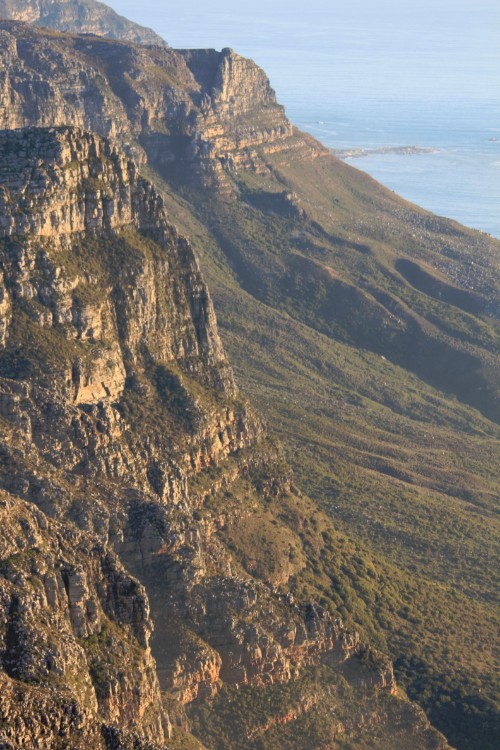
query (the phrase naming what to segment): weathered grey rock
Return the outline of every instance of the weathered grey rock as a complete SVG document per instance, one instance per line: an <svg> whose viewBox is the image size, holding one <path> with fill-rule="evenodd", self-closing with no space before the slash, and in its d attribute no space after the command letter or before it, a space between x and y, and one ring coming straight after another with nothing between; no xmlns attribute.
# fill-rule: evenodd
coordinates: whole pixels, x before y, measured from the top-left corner
<svg viewBox="0 0 500 750"><path fill-rule="evenodd" d="M132 22L114 12L109 6L95 0L30 0L0 0L0 17L32 23L38 26L52 28L62 31L91 34L145 44L165 46L166 42L153 31Z"/></svg>

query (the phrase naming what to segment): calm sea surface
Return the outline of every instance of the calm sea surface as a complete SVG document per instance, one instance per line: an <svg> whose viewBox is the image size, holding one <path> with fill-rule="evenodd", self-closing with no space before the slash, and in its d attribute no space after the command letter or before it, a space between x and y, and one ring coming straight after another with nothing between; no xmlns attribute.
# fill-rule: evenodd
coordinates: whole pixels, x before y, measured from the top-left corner
<svg viewBox="0 0 500 750"><path fill-rule="evenodd" d="M231 47L256 61L265 69L291 120L333 149L365 149L369 153L350 161L401 195L435 212L500 237L500 0L414 0L409 5L399 0L368 0L295 2L291 0L254 0L250 3L222 0L185 0L181 3L167 0L108 0L117 11L154 28L174 47ZM431 150L413 153L370 153L370 150L402 146L423 147Z"/></svg>

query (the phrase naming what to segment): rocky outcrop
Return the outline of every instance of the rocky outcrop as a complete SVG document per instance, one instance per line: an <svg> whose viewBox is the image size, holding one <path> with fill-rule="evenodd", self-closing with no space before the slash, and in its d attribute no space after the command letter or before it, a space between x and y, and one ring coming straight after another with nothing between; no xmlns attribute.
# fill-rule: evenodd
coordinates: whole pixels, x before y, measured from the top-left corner
<svg viewBox="0 0 500 750"><path fill-rule="evenodd" d="M35 623L47 621L46 604L61 612L62 645L52 650L60 681L71 686L74 673L83 676L75 691L75 727L88 727L87 747L128 748L161 741L162 711L158 704L154 667L148 648L150 626L147 593L156 630L151 642L161 686L174 706L213 699L229 687L256 690L277 685L292 685L302 670L329 667L354 690L398 703L391 666L383 656L372 652L327 609L303 597L298 603L285 588L306 564L282 565L276 582L254 572L224 531L247 533L241 520L252 520L257 527L272 503L293 502L289 469L236 388L217 331L212 304L189 243L169 223L161 197L114 144L84 130L63 126L3 131L0 135L0 189L1 199L0 260L3 277L3 343L0 352L0 484L24 508L71 535L61 549L51 547L39 574L60 570L39 602L20 596L30 582L23 579L18 592L7 589L5 676L46 688L31 728L22 728L17 717L8 737L34 747L40 736L43 711L51 711L47 737L77 730L62 724L66 703L51 691L51 634ZM279 508L272 514L276 536L285 535L285 557L303 543ZM222 109L227 106L227 89L219 85ZM9 692L8 713L19 699ZM90 538L100 553L83 544Z"/></svg>
<svg viewBox="0 0 500 750"><path fill-rule="evenodd" d="M35 25L69 32L91 34L134 42L142 44L165 46L165 41L153 31L132 22L116 13L108 6L95 0L59 0L55 3L51 0L0 0L0 17L31 23Z"/></svg>
<svg viewBox="0 0 500 750"><path fill-rule="evenodd" d="M275 94L265 73L250 60L244 58L228 48L219 53L185 52L185 58L188 66L199 81L206 67L214 69L212 85L202 93L194 131L188 146L188 155L197 165L211 162L213 170L217 166L220 176L224 170L235 173L241 167L251 167L258 171L267 171L266 154L284 151L303 150L304 144L294 142L294 129L285 114L284 108L277 104ZM207 59L208 54L212 54L213 60Z"/></svg>
<svg viewBox="0 0 500 750"><path fill-rule="evenodd" d="M6 131L0 135L0 184L0 238L4 243L2 296L4 329L11 300L23 300L30 317L40 328L58 329L68 341L83 342L96 349L90 362L81 357L67 362L66 385L73 390L75 402L91 404L106 399L115 400L123 388L125 377L124 357L136 362L140 350L159 362L177 361L191 374L197 369L216 386L233 395L234 386L216 329L213 308L190 245L166 221L160 197L148 183L138 177L137 168L106 141L65 128L48 130ZM108 257L95 259L94 273L84 265L90 261L90 252L76 272L73 268L88 234L106 233L110 242ZM135 259L119 257L134 239L125 233L136 232L148 239L137 240ZM171 255L154 253L155 243L172 249ZM95 273L104 270L107 280ZM122 283L112 285L119 274ZM2 339L9 339L6 328Z"/></svg>
<svg viewBox="0 0 500 750"><path fill-rule="evenodd" d="M168 223L159 195L138 175L136 166L100 137L65 128L6 131L0 134L1 258L9 314L4 316L4 347L0 353L2 417L4 421L2 485L56 517L72 520L113 546L149 589L157 628L154 646L163 685L185 702L215 694L222 683L246 685L288 681L301 666L321 663L327 654L339 664L362 653L363 646L319 607L284 604L268 587L233 572L231 559L217 535L230 519L252 510L235 502L214 516L203 508L241 481L266 497L289 491L289 477L282 477L271 449L260 455L261 426L238 396L217 332L212 306L190 247ZM68 624L77 639L95 639L102 631L99 603L92 594L93 584L87 567L75 564L61 567L61 582L48 583L53 599L64 586ZM139 603L134 586L107 554L100 567L114 582L105 599L108 614L130 628L141 648L148 648L147 604ZM124 727L123 712L115 695L133 690L110 675L100 694L100 709L111 724Z"/></svg>
<svg viewBox="0 0 500 750"><path fill-rule="evenodd" d="M0 697L0 745L7 747L67 747L106 748L102 729L114 727L136 733L160 746L169 720L164 717L156 674L148 643L152 628L147 598L141 585L124 571L117 558L97 541L49 519L34 506L6 493L0 492Z"/></svg>
<svg viewBox="0 0 500 750"><path fill-rule="evenodd" d="M314 157L322 148L294 130L280 106L264 72L252 62L229 50L178 50L139 47L90 37L61 37L11 22L0 22L0 127L8 128L73 124L119 140L124 148L139 161L151 161L163 174L224 187L230 185L224 176L244 166L251 166L258 171L268 170L266 155L280 153L285 161Z"/></svg>

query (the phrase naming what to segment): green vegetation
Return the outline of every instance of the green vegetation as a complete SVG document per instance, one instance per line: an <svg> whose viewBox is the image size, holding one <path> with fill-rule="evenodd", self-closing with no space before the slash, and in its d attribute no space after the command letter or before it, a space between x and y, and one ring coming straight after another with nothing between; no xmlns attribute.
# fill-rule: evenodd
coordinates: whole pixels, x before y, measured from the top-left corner
<svg viewBox="0 0 500 750"><path fill-rule="evenodd" d="M497 670L498 512L499 419L498 402L498 323L493 316L499 269L496 243L408 205L358 172L328 160L284 166L276 161L273 175L239 172L240 196L231 200L155 178L178 225L192 239L214 298L221 334L240 385L266 419L268 430L281 441L294 472L296 485L315 502L283 520L303 537L297 561L308 560L290 582L298 595L318 598L394 659L398 680L459 750L492 750L496 744L500 697L494 676ZM266 566L256 558L256 541L266 550L268 515L281 511L265 508L260 531L253 522L237 542L228 530L227 543L242 565L255 573ZM285 189L295 192L302 215L277 211L277 195ZM311 526L317 507L325 511L319 536ZM307 529L296 526L299 516L311 520ZM278 549L288 532L278 531Z"/></svg>
<svg viewBox="0 0 500 750"><path fill-rule="evenodd" d="M118 626L110 620L103 618L102 626L98 634L82 639L82 645L85 651L89 667L89 672L96 694L98 701L109 700L115 680L123 681L126 673L134 674L140 674L144 663L144 653L134 638L128 637L124 628Z"/></svg>
<svg viewBox="0 0 500 750"><path fill-rule="evenodd" d="M376 712L377 732L370 731L370 722L363 713L364 690L355 691L337 671L328 666L304 669L299 679L288 683L236 690L226 687L210 707L195 704L189 709L192 731L202 738L207 750L229 750L234 747L244 747L250 750L314 750L318 747L327 746L333 750L367 750L375 748L382 750L411 750L411 738L404 737L404 721L413 717L409 708L407 714L399 717L401 733L397 732L390 718L394 709L393 698L382 693L371 699ZM348 731L344 737L346 726Z"/></svg>

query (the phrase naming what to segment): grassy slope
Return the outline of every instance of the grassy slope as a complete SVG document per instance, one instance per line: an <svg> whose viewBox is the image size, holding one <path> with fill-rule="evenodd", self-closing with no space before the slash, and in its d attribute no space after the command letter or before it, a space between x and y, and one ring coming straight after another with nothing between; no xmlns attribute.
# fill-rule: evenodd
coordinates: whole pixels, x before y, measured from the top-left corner
<svg viewBox="0 0 500 750"><path fill-rule="evenodd" d="M495 503L498 493L499 438L497 393L498 340L494 289L498 287L498 243L428 214L379 188L372 180L340 163L324 159L313 164L275 165L274 175L239 174L240 199L228 200L163 185L175 222L193 239L216 304L221 331L240 384L267 419L268 427L283 443L298 484L328 515L323 537L308 552L317 563L294 584L320 593L395 659L400 682L426 708L431 719L459 749L493 748L498 710L495 651L498 531ZM284 189L296 193L290 202L279 196Z"/></svg>

